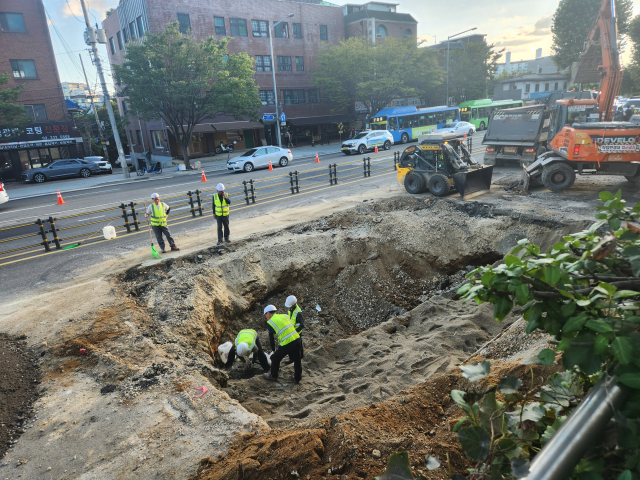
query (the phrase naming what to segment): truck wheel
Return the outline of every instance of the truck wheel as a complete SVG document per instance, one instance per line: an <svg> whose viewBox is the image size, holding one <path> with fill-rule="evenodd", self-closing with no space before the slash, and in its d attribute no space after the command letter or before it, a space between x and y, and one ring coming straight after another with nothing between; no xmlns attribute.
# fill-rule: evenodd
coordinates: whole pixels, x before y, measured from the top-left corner
<svg viewBox="0 0 640 480"><path fill-rule="evenodd" d="M410 173L405 177L404 184L405 188L407 192L413 194L417 194L421 193L425 190L426 186L425 178L421 174L415 173Z"/></svg>
<svg viewBox="0 0 640 480"><path fill-rule="evenodd" d="M543 168L542 175L542 182L545 187L554 192L561 192L569 188L574 184L576 176L575 172L572 167L565 163L561 162L553 163Z"/></svg>
<svg viewBox="0 0 640 480"><path fill-rule="evenodd" d="M449 192L450 187L450 183L448 178L444 175L440 174L435 174L430 177L428 184L428 188L431 193L435 196L441 197L445 195Z"/></svg>

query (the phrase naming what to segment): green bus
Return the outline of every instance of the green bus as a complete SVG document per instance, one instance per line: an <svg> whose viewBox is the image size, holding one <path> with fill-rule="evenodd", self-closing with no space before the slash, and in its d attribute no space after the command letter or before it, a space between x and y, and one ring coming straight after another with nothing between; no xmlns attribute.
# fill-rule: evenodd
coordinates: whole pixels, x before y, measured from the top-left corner
<svg viewBox="0 0 640 480"><path fill-rule="evenodd" d="M477 131L480 131L486 129L488 125L488 120L493 110L498 108L502 109L519 107L523 106L523 100L512 100L498 101L494 102L490 99L483 99L481 100L474 100L463 102L459 105L460 115L461 121L465 121L471 123L475 126Z"/></svg>

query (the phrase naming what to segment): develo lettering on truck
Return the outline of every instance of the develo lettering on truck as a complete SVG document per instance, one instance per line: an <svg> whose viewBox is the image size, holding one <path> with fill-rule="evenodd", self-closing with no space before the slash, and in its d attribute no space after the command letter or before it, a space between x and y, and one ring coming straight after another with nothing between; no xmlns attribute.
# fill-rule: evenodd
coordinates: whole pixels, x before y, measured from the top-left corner
<svg viewBox="0 0 640 480"><path fill-rule="evenodd" d="M605 137L598 135L590 135L590 139L597 144L598 153L612 153L635 152L640 151L640 146L637 142L637 138L635 136L619 137Z"/></svg>

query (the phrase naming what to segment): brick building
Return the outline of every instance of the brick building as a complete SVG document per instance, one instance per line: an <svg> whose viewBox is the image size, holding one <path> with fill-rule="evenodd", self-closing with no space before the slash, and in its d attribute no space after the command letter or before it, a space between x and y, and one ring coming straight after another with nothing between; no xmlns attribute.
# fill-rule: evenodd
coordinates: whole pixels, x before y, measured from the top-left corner
<svg viewBox="0 0 640 480"><path fill-rule="evenodd" d="M43 166L58 158L71 158L79 156L75 138L80 136L72 127L61 85L42 0L1 0L0 5L0 73L9 73L9 88L20 84L23 88L19 102L25 106L26 114L33 117L34 123L26 127L20 136L16 138L14 125L0 125L0 179L4 180L19 179L21 170Z"/></svg>

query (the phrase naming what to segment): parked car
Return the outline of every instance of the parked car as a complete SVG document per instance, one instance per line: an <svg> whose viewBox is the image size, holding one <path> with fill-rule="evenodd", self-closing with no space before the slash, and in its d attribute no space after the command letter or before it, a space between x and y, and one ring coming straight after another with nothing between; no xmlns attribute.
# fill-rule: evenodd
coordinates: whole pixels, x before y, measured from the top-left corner
<svg viewBox="0 0 640 480"><path fill-rule="evenodd" d="M452 122L447 124L443 127L436 130L435 133L454 133L456 136L461 137L465 135L469 136L476 132L474 125L468 122L462 121L458 121L456 122Z"/></svg>
<svg viewBox="0 0 640 480"><path fill-rule="evenodd" d="M113 173L113 169L111 163L100 156L91 156L89 157L85 157L84 160L91 161L98 164L100 168L100 172L105 173L111 174Z"/></svg>
<svg viewBox="0 0 640 480"><path fill-rule="evenodd" d="M268 168L270 159L273 167L279 166L284 167L288 165L293 159L291 150L270 146L250 149L241 155L228 160L227 165L228 170L235 171L241 171L250 172L258 168Z"/></svg>
<svg viewBox="0 0 640 480"><path fill-rule="evenodd" d="M0 205L9 201L9 197L7 192L5 188L3 183L0 183Z"/></svg>
<svg viewBox="0 0 640 480"><path fill-rule="evenodd" d="M373 150L377 147L381 149L389 150L394 143L392 134L386 130L377 130L358 133L352 139L346 140L342 143L342 151L347 155L354 153L364 154L366 151Z"/></svg>
<svg viewBox="0 0 640 480"><path fill-rule="evenodd" d="M133 164L131 159L131 155L127 154L125 157L127 164L127 165L132 166ZM120 167L120 158L118 157L114 162L116 166Z"/></svg>
<svg viewBox="0 0 640 480"><path fill-rule="evenodd" d="M90 161L79 159L62 159L54 162L45 167L30 169L22 172L21 179L26 182L30 182L41 183L47 180L59 178L78 176L83 178L87 178L92 174L96 174L100 173L100 168L98 164Z"/></svg>

